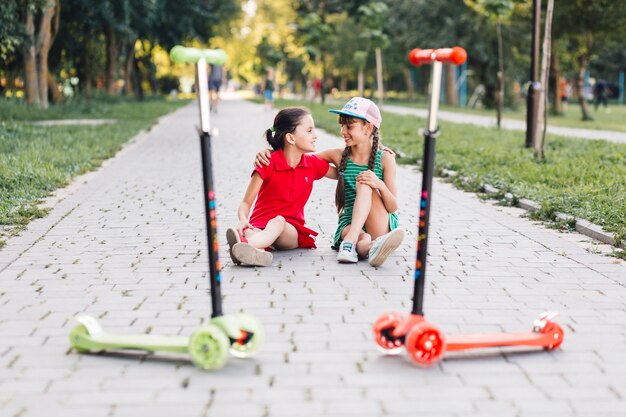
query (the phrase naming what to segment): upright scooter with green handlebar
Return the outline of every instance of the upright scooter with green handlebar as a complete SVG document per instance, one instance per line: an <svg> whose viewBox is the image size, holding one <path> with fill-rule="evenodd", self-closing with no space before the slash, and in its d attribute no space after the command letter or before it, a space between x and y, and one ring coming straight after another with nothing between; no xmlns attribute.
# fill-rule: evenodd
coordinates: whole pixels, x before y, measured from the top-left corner
<svg viewBox="0 0 626 417"><path fill-rule="evenodd" d="M70 345L80 353L97 352L113 350L137 350L149 352L165 352L188 353L195 364L205 370L219 369L227 362L229 352L236 357L248 357L255 353L262 342L263 336L261 325L253 316L243 313L232 315L224 315L222 309L220 265L218 255L217 223L215 197L213 184L207 70L207 63L223 65L227 57L222 50L200 49L175 46L170 53L171 59L176 63L195 63L197 67L197 82L200 112L200 124L199 133L202 162L204 201L206 212L210 280L210 291L212 306L212 316L209 323L195 330L191 336L124 335L107 333L94 318L86 315L78 315L79 324L70 332Z"/></svg>

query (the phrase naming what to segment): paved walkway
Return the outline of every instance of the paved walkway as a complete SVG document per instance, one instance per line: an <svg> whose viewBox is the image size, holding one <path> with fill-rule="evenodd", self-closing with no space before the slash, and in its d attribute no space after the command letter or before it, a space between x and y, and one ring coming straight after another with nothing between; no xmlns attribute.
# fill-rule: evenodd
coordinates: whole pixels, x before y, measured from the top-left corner
<svg viewBox="0 0 626 417"><path fill-rule="evenodd" d="M420 176L411 168L399 168L400 219L408 235L403 245L384 266L376 270L363 262L356 265L337 264L330 242L336 219L332 202L333 181L318 181L307 209L309 226L320 231L317 250L297 250L275 254L274 266L260 269L233 266L227 254L222 232L236 221L235 211L245 187L255 151L265 146L260 133L271 124L272 116L259 105L236 100L223 102L214 122L221 132L214 144L225 313L244 310L258 317L266 329L266 342L255 359L232 360L217 373L202 372L184 359L137 356L83 355L70 351L67 338L77 313L96 315L107 329L117 332L187 335L210 316L199 154L196 134L197 110L192 104L168 116L55 206L49 217L33 222L21 236L10 239L0 254L0 415L26 417L49 416L184 416L188 417L241 415L247 417L348 416L623 416L626 409L626 264L613 258L589 253L574 241L578 235L561 235L435 180L426 303L427 316L446 333L528 331L535 317L544 310L558 310L567 337L560 350L525 352L497 349L456 354L425 370L410 365L405 357L385 357L377 351L369 328L383 311L410 309L416 228L417 192ZM337 138L320 133L319 148L342 145Z"/></svg>
<svg viewBox="0 0 626 417"><path fill-rule="evenodd" d="M618 143L626 143L626 133L615 131L563 127L548 125L547 132L555 135L588 139L605 140ZM493 127L497 125L496 117L478 115L466 114L458 112L445 111L439 110L438 115L439 119L457 123L462 123L488 127ZM419 109L408 107L385 104L384 110L399 114L403 114L416 115L425 118L429 115L427 109ZM506 129L526 131L526 121L504 118L501 121L501 126Z"/></svg>

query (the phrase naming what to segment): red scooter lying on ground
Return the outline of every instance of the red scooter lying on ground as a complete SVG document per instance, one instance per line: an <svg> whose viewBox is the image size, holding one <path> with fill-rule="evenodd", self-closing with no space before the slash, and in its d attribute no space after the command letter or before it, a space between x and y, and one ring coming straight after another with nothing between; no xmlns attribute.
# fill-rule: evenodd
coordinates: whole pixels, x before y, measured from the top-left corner
<svg viewBox="0 0 626 417"><path fill-rule="evenodd" d="M435 153L435 144L438 133L437 121L442 69L442 63L460 65L466 61L467 53L462 47L437 49L413 49L409 55L409 60L415 65L432 64L428 125L425 135L421 200L420 201L416 267L414 277L414 293L412 310L409 315L393 312L382 315L376 321L373 327L376 342L385 354L398 354L405 347L409 357L416 365L429 366L440 360L445 352L491 347L518 346L530 346L553 350L559 347L563 342L564 332L558 324L552 321L557 313L547 312L540 315L529 332L511 333L444 335L439 329L424 318L423 307L424 288L425 282L430 203Z"/></svg>

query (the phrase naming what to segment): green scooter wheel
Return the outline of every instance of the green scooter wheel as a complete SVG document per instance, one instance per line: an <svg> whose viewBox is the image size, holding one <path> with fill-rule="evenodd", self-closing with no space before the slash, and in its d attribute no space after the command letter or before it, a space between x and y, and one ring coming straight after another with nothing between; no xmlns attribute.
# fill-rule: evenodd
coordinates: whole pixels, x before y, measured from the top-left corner
<svg viewBox="0 0 626 417"><path fill-rule="evenodd" d="M230 353L235 357L242 358L246 358L254 355L264 340L264 335L262 327L258 320L254 317L245 313L239 313L236 318L241 334L240 338L231 343L230 348Z"/></svg>
<svg viewBox="0 0 626 417"><path fill-rule="evenodd" d="M224 365L228 357L228 351L230 343L228 337L219 327L210 324L200 328L193 333L190 338L188 347L192 362L199 367L205 370L219 369Z"/></svg>
<svg viewBox="0 0 626 417"><path fill-rule="evenodd" d="M79 353L85 353L89 352L89 349L82 346L82 343L89 338L89 333L87 329L84 325L80 324L72 329L69 336L70 346L74 349Z"/></svg>

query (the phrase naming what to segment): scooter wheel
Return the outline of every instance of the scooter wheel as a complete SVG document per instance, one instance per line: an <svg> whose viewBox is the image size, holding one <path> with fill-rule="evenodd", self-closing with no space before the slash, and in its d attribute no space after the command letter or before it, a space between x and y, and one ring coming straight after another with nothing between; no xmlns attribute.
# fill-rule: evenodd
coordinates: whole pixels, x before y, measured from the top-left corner
<svg viewBox="0 0 626 417"><path fill-rule="evenodd" d="M427 322L422 322L415 326L408 332L405 343L408 355L411 361L420 366L429 366L437 362L442 356L445 351L446 345L444 336L438 328Z"/></svg>
<svg viewBox="0 0 626 417"><path fill-rule="evenodd" d="M394 355L401 352L404 342L404 335L401 337L394 336L393 333L397 326L403 321L404 317L400 312L391 312L380 316L373 325L373 331L375 340L380 351L387 355Z"/></svg>
<svg viewBox="0 0 626 417"><path fill-rule="evenodd" d="M210 324L197 329L191 336L189 342L188 349L194 364L205 370L211 370L221 368L225 363L228 357L229 339L223 331L218 327Z"/></svg>
<svg viewBox="0 0 626 417"><path fill-rule="evenodd" d="M254 317L245 313L240 313L235 317L239 325L240 337L231 343L229 351L232 356L240 358L245 358L253 356L264 340L264 335L262 327L258 320Z"/></svg>
<svg viewBox="0 0 626 417"><path fill-rule="evenodd" d="M546 349L551 350L557 349L562 343L564 338L564 332L560 325L556 323L548 321L540 333L545 334L551 334L553 338L553 343L546 345Z"/></svg>
<svg viewBox="0 0 626 417"><path fill-rule="evenodd" d="M87 328L83 325L79 324L72 329L69 336L70 346L74 349L79 353L85 353L89 352L89 349L82 347L82 344L90 335Z"/></svg>

